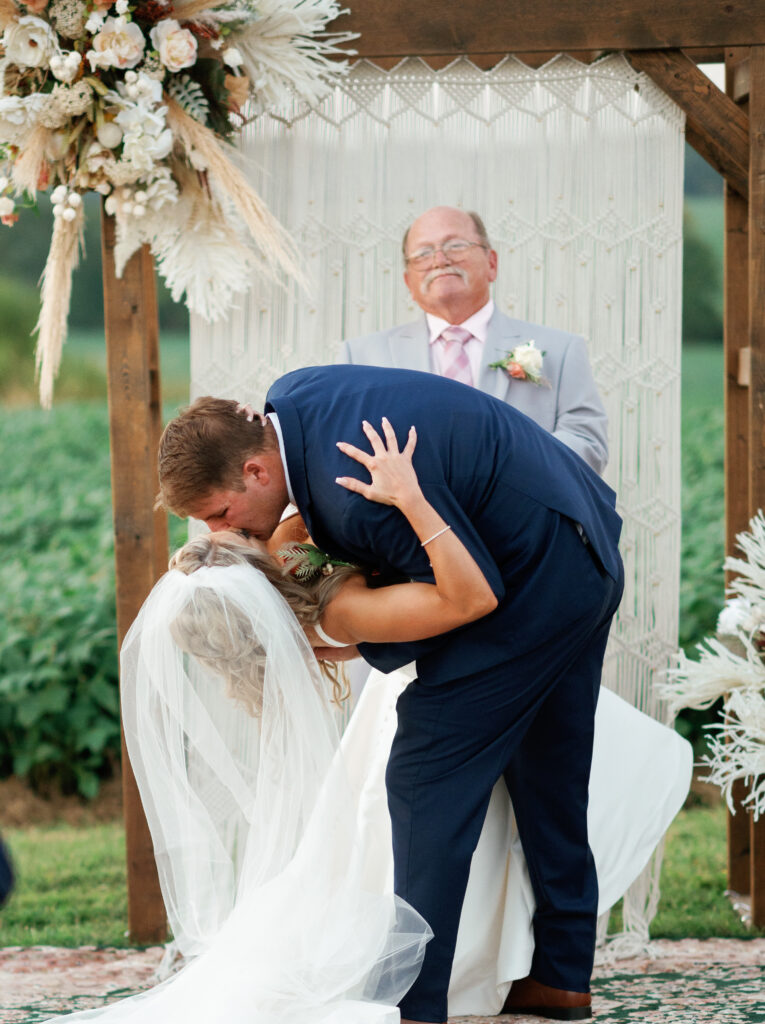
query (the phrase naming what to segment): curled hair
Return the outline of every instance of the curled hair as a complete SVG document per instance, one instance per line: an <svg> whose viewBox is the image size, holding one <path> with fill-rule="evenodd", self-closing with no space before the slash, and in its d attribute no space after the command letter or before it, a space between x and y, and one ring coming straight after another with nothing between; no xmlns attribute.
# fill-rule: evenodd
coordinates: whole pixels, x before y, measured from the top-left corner
<svg viewBox="0 0 765 1024"><path fill-rule="evenodd" d="M227 600L211 588L201 588L170 626L178 645L224 679L228 696L240 703L250 715L257 716L262 708L266 653L252 633L251 621L236 604ZM300 583L266 554L245 543L208 533L200 535L187 543L172 556L169 567L189 575L201 568L248 565L262 573L286 601L303 628L318 624L325 608L348 577L358 571L352 567L340 567L329 577L322 576L312 583ZM321 671L332 683L332 701L339 705L349 696L349 687L341 667L332 663L320 662Z"/></svg>

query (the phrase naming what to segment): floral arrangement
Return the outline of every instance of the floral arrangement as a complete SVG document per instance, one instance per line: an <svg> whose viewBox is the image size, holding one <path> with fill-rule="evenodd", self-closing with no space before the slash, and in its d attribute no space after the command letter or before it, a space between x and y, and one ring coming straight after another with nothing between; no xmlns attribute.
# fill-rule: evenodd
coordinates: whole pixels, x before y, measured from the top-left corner
<svg viewBox="0 0 765 1024"><path fill-rule="evenodd" d="M731 810L735 812L732 791L734 782L741 779L749 786L749 792L743 803L751 809L756 819L765 812L765 518L761 512L750 521L750 531L738 535L737 543L745 558L727 558L723 567L737 574L729 589L731 595L718 620L716 637L706 639L699 647L700 659L694 662L683 653L677 655L678 666L668 672L667 682L659 685L660 695L669 703L674 713L682 707L707 708L722 697L723 703L719 723L710 726L711 740L704 761L710 769L709 781L720 786Z"/></svg>
<svg viewBox="0 0 765 1024"><path fill-rule="evenodd" d="M545 352L537 349L533 340L529 341L517 346L501 359L488 365L492 369L503 369L511 379L530 382L538 386L550 386L548 381L541 374Z"/></svg>
<svg viewBox="0 0 765 1024"><path fill-rule="evenodd" d="M16 206L51 188L55 226L43 278L37 355L42 404L49 405L66 331L72 272L78 261L83 225L82 195L91 189L105 197L105 211L116 219L116 275L139 248L148 243L175 300L185 297L188 307L211 321L225 314L257 273L300 275L293 243L247 182L232 144L247 119L292 94L313 104L346 64L333 58L351 35L323 32L328 22L343 12L333 0L7 0L0 2L0 221L10 227L18 218Z"/></svg>

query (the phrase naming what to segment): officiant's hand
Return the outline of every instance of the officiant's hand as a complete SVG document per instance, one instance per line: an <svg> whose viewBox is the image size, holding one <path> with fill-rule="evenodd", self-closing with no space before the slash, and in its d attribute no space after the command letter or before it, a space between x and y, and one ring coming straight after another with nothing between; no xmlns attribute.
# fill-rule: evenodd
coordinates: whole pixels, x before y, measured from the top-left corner
<svg viewBox="0 0 765 1024"><path fill-rule="evenodd" d="M347 489L360 494L371 501L402 508L421 497L422 493L412 463L412 455L416 447L417 437L414 425L410 428L407 442L403 450L399 452L398 443L393 429L387 418L383 417L382 428L385 438L385 443L369 422L363 421L362 428L372 447L372 454L368 453L346 442L337 442L337 447L345 454L357 461L369 471L372 481L367 484L353 477L337 477L336 482Z"/></svg>

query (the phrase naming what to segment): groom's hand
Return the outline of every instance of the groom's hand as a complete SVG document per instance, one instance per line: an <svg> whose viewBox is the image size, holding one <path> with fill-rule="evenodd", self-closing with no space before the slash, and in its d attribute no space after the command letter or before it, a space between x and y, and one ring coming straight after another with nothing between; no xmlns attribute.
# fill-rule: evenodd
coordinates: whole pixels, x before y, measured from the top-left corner
<svg viewBox="0 0 765 1024"><path fill-rule="evenodd" d="M357 645L351 645L343 647L314 647L313 649L317 660L322 661L343 662L360 657Z"/></svg>

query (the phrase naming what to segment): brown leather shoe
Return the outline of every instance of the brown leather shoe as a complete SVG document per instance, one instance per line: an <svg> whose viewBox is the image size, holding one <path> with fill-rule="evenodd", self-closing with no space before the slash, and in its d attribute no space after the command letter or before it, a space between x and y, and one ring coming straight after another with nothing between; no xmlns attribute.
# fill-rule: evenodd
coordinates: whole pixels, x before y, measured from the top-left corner
<svg viewBox="0 0 765 1024"><path fill-rule="evenodd" d="M538 982L529 976L514 982L500 1014L521 1014L534 1015L550 1019L568 1021L584 1020L592 1017L591 994L557 989Z"/></svg>

